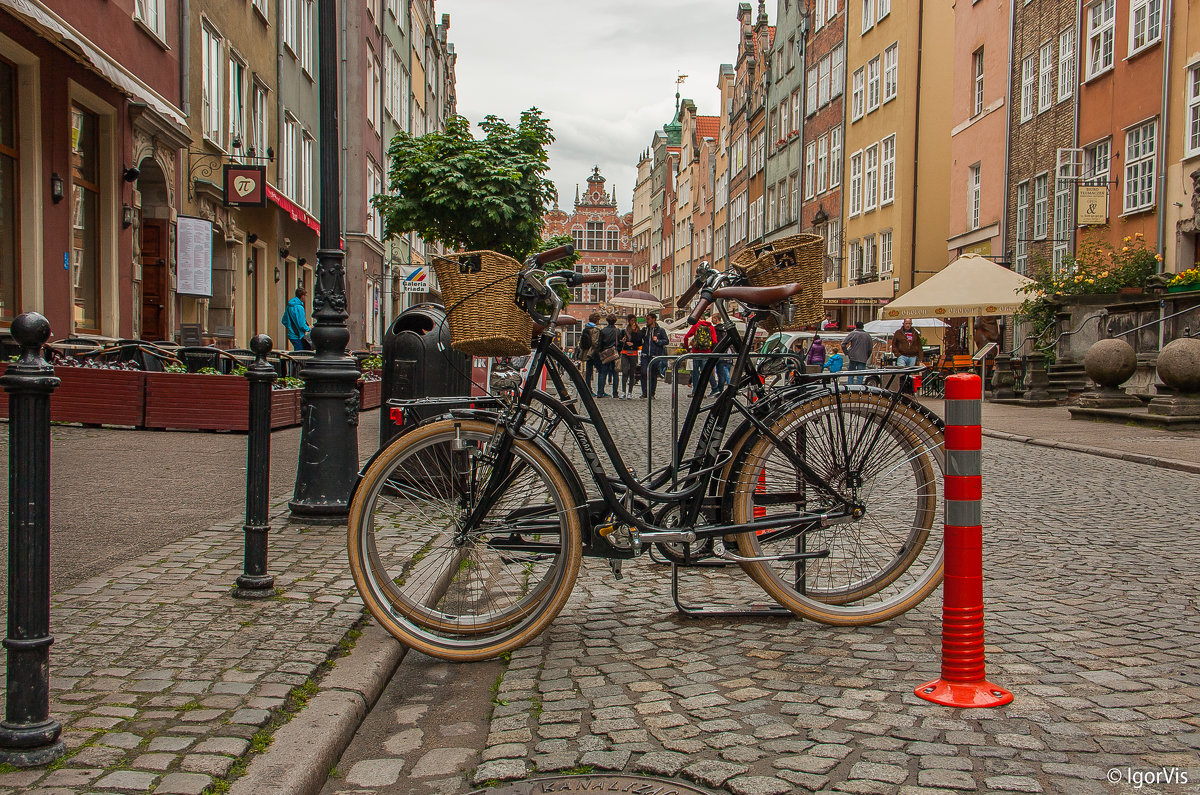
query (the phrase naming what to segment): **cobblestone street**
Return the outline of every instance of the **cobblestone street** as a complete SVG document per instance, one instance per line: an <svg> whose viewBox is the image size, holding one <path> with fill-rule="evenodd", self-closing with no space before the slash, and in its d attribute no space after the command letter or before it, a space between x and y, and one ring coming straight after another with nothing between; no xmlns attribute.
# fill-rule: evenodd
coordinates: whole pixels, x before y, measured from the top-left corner
<svg viewBox="0 0 1200 795"><path fill-rule="evenodd" d="M742 794L817 791L876 793L955 790L1074 793L1135 791L1130 778L1148 770L1174 770L1174 784L1140 786L1139 792L1195 791L1200 778L1200 593L1196 583L1200 520L1180 507L1200 486L1200 476L1069 451L984 439L985 565L989 678L1015 692L1014 704L994 710L953 710L916 699L911 690L939 673L940 591L901 618L868 628L833 628L791 619L685 619L671 606L669 570L642 558L616 582L604 561L587 561L568 606L543 637L515 653L498 683L494 671L458 686L463 668L411 654L327 782L324 793L455 792L554 771L608 770L676 777L716 790ZM762 600L761 592L737 569L684 573L686 595L694 601ZM644 456L644 401L601 403L622 444ZM478 712L481 700L495 700L485 745L471 741L480 734L429 716ZM667 416L661 393L656 412Z"/></svg>

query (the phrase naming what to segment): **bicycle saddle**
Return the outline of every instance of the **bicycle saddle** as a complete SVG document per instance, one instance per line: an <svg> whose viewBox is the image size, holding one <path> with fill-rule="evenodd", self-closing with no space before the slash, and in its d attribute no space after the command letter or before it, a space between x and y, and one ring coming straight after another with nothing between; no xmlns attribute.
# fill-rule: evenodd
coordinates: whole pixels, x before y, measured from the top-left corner
<svg viewBox="0 0 1200 795"><path fill-rule="evenodd" d="M779 303L800 293L803 289L801 283L791 283L782 285L767 287L735 286L727 286L716 289L713 293L714 298L735 300L745 304L757 306L770 306Z"/></svg>

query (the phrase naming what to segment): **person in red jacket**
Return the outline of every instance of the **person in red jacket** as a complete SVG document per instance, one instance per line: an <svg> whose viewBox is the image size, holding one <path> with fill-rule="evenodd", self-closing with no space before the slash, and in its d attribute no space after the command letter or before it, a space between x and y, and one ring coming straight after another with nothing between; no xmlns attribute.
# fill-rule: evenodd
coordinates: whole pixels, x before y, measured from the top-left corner
<svg viewBox="0 0 1200 795"><path fill-rule="evenodd" d="M710 353L716 345L717 339L715 327L706 317L702 317L691 328L684 337L683 344L692 353ZM693 373L691 394L697 390L700 380L700 375L709 360L698 358L692 360ZM717 393L717 387L715 379L710 372L709 382L710 392L714 397Z"/></svg>

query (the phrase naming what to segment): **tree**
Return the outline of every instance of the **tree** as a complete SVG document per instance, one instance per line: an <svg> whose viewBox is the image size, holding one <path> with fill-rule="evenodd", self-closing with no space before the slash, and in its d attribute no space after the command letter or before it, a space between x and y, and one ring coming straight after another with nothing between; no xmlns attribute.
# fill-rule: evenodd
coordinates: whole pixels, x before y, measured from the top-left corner
<svg viewBox="0 0 1200 795"><path fill-rule="evenodd" d="M486 134L481 140L471 136L470 122L460 115L448 119L445 130L416 137L404 132L398 133L388 149L392 163L389 175L390 194L375 196L372 201L384 220L386 236L415 232L426 240L465 250L493 250L521 260L541 243L543 212L558 197L554 185L545 175L549 168L547 148L554 138L547 121L536 107L524 112L516 129L492 114L478 125Z"/></svg>

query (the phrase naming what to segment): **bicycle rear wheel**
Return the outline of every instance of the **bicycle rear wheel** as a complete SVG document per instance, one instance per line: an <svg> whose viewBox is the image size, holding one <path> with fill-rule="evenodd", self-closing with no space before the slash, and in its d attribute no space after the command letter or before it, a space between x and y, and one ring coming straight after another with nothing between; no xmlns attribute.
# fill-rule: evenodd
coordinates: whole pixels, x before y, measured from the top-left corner
<svg viewBox="0 0 1200 795"><path fill-rule="evenodd" d="M466 526L471 511L482 500L493 469L491 450L497 426L486 421L446 419L424 425L401 437L369 466L350 506L349 553L352 576L368 608L382 626L409 646L429 655L455 661L487 659L522 646L543 631L565 605L579 571L582 554L582 535L578 507L570 503L567 481L554 463L531 442L515 438L499 494L478 523Z"/></svg>
<svg viewBox="0 0 1200 795"><path fill-rule="evenodd" d="M779 537L772 531L735 535L742 556L758 557L827 550L829 556L801 561L751 561L742 564L747 573L777 601L800 616L833 625L873 624L901 614L924 599L941 581L943 563L942 522L938 493L944 455L942 434L934 421L903 402L892 405L890 395L852 390L839 396L824 395L781 414L772 424L772 431L792 448L822 480L863 508L862 517L808 530L800 536ZM744 446L731 472L732 488L727 502L730 522L745 523L779 514L836 512L832 500L815 489L796 465L764 435L758 435Z"/></svg>

